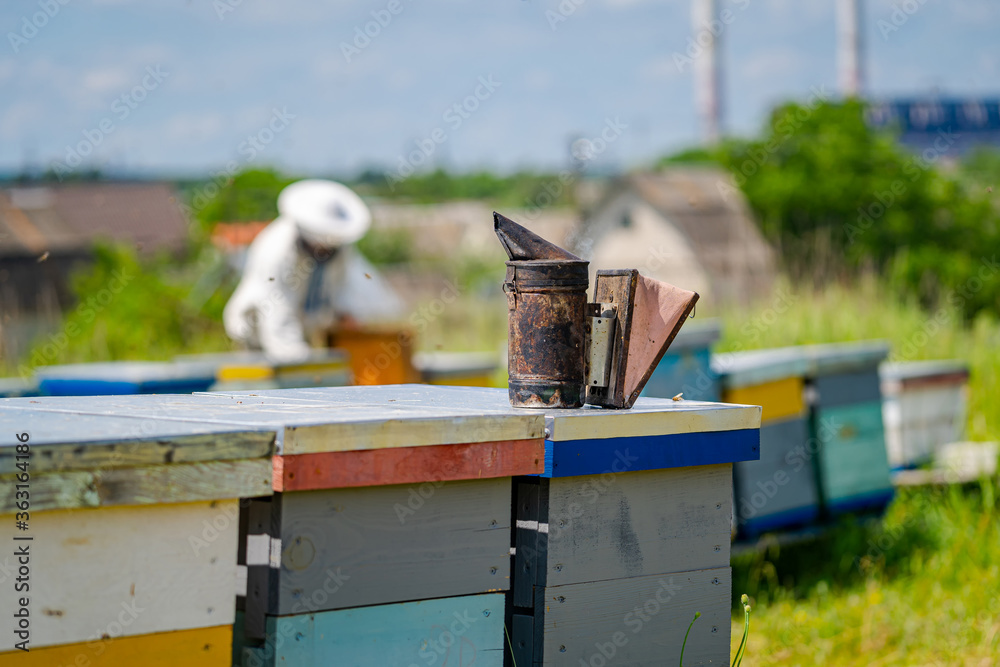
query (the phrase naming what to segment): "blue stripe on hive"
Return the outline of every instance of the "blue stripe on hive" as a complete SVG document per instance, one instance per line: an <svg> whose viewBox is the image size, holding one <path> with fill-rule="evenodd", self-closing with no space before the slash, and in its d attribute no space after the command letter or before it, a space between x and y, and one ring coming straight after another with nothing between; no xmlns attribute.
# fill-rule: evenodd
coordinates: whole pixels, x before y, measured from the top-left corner
<svg viewBox="0 0 1000 667"><path fill-rule="evenodd" d="M836 515L876 510L881 511L890 503L896 493L892 487L871 492L838 499L830 501L828 505L830 513Z"/></svg>
<svg viewBox="0 0 1000 667"><path fill-rule="evenodd" d="M758 516L751 519L741 520L739 528L741 535L746 538L755 538L764 533L779 530L786 530L798 526L813 523L819 516L819 505L809 505Z"/></svg>
<svg viewBox="0 0 1000 667"><path fill-rule="evenodd" d="M544 477L565 477L620 472L721 464L760 459L760 432L758 428L737 430L619 438L561 441L546 440Z"/></svg>

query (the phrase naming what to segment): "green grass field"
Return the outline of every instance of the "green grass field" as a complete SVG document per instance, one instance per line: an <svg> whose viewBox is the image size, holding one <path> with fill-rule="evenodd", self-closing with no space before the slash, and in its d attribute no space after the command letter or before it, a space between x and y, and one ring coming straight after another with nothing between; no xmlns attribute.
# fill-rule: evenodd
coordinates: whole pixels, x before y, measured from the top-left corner
<svg viewBox="0 0 1000 667"><path fill-rule="evenodd" d="M749 646L744 664L748 667L770 665L1000 665L1000 515L993 480L965 486L901 490L883 519L845 521L820 540L734 557L733 652L742 634L743 616L736 602L742 592L750 595L753 608ZM968 440L1000 440L1000 327L995 319L984 316L966 326L951 309L927 312L894 298L869 281L858 288L829 287L821 291L778 289L775 298L752 309L722 313L723 336L720 351L879 338L890 341L894 360L953 358L967 360L971 369Z"/></svg>
<svg viewBox="0 0 1000 667"><path fill-rule="evenodd" d="M1000 516L993 481L964 487L909 489L900 493L883 519L842 524L818 541L738 557L733 560L735 599L744 591L750 595L753 608L749 646L744 666L779 665L997 665L1000 661ZM742 614L733 614L733 651L742 632Z"/></svg>

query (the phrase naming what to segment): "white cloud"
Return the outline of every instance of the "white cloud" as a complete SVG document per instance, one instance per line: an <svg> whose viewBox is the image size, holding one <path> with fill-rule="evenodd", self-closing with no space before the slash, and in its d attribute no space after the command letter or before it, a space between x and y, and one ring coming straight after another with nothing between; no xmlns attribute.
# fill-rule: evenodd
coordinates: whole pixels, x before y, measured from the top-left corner
<svg viewBox="0 0 1000 667"><path fill-rule="evenodd" d="M132 78L125 68L117 66L94 69L84 72L81 80L83 87L86 91L101 94L112 92L119 92L131 86Z"/></svg>

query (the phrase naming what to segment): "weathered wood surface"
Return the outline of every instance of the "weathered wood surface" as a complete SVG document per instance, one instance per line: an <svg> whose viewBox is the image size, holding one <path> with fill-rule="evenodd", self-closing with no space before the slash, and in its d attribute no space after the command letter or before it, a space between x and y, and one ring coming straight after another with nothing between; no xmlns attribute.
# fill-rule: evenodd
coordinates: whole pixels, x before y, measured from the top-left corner
<svg viewBox="0 0 1000 667"><path fill-rule="evenodd" d="M505 590L509 588L510 557L511 479L495 479L288 493L277 496L276 510L280 512L281 568L270 573L279 577L278 600L269 602L269 613L280 615Z"/></svg>
<svg viewBox="0 0 1000 667"><path fill-rule="evenodd" d="M848 373L839 373L817 377L814 384L817 397L817 405L824 408L863 403L881 400L881 385L877 368L873 367L865 370Z"/></svg>
<svg viewBox="0 0 1000 667"><path fill-rule="evenodd" d="M807 417L801 416L780 421L765 423L761 428L760 460L740 462L734 465L735 498L734 503L739 529L744 535L753 536L766 531L807 523L817 518L820 510L819 497L814 466L814 452L810 445L809 425Z"/></svg>
<svg viewBox="0 0 1000 667"><path fill-rule="evenodd" d="M640 275L635 289L634 331L642 333L634 337L628 350L628 356L625 370L624 389L630 401L634 401L653 373L667 349L687 319L699 297L697 293L679 288L670 284Z"/></svg>
<svg viewBox="0 0 1000 667"><path fill-rule="evenodd" d="M270 495L272 491L272 469L270 459L242 460L90 470L43 473L30 476L30 507L33 512L66 509L193 502ZM13 475L0 476L0 513L16 512L16 480Z"/></svg>
<svg viewBox="0 0 1000 667"><path fill-rule="evenodd" d="M841 511L849 511L854 498L891 496L892 488L882 423L882 407L878 401L854 405L846 405L818 410L817 417L822 445L819 454L821 492L825 502L832 508L837 508Z"/></svg>
<svg viewBox="0 0 1000 667"><path fill-rule="evenodd" d="M96 639L85 642L37 649L33 648L28 652L5 653L0 655L0 664L22 667L46 667L86 665L90 667L123 667L130 666L153 667L228 667L232 666L230 646L233 638L232 626L226 625L214 627L104 639Z"/></svg>
<svg viewBox="0 0 1000 667"><path fill-rule="evenodd" d="M546 440L545 477L567 477L617 472L711 465L757 459L759 455L759 428L674 434L667 435L552 442Z"/></svg>
<svg viewBox="0 0 1000 667"><path fill-rule="evenodd" d="M543 439L396 448L279 456L274 457L274 491L294 491L479 479L544 473L545 445Z"/></svg>
<svg viewBox="0 0 1000 667"><path fill-rule="evenodd" d="M41 411L32 407L13 408L0 404L0 475L17 473L14 447L20 443L16 434L28 432L31 452L30 469L33 473L56 471L106 469L162 463L182 463L259 458L266 458L274 452L274 432L261 430L251 431L210 423L172 421L140 416L128 417Z"/></svg>
<svg viewBox="0 0 1000 667"><path fill-rule="evenodd" d="M804 383L801 377L788 377L756 385L735 388L723 392L726 402L757 405L762 406L762 427L769 423L794 417L804 417L807 407L804 398Z"/></svg>
<svg viewBox="0 0 1000 667"><path fill-rule="evenodd" d="M487 667L502 667L505 644L504 627L504 596L500 594L479 595L429 600L268 619L268 639L263 648L246 650L252 656L244 664L293 667L374 666L444 665Z"/></svg>
<svg viewBox="0 0 1000 667"><path fill-rule="evenodd" d="M30 529L31 587L32 649L55 645L89 642L105 634L114 637L230 625L234 618L234 593L236 570L237 500L216 502L49 512L31 516ZM6 593L0 597L0 616L13 618L15 595ZM11 650L16 640L12 632L0 633L0 651ZM13 555L0 557L6 567L13 567L15 559ZM0 517L5 525L13 525L15 517L8 515ZM228 641L222 659L228 658Z"/></svg>
<svg viewBox="0 0 1000 667"><path fill-rule="evenodd" d="M549 483L547 533L539 533L539 550L544 556L545 586L556 586L724 566L728 565L731 527L732 465L710 466L555 479Z"/></svg>
<svg viewBox="0 0 1000 667"><path fill-rule="evenodd" d="M682 640L695 611L701 612L701 618L692 626L684 655L684 665L728 665L730 651L731 569L727 567L552 587L538 591L534 632L535 664L572 666L601 664L655 667L678 664Z"/></svg>
<svg viewBox="0 0 1000 667"><path fill-rule="evenodd" d="M687 433L700 433L760 428L760 408L756 406L744 406L691 401L650 398L640 398L631 409L612 412L598 409L558 410L546 410L546 425L550 432L546 439L556 441L616 438L629 438Z"/></svg>
<svg viewBox="0 0 1000 667"><path fill-rule="evenodd" d="M527 439L541 438L544 430L543 415L536 411L514 411L507 402L504 391L411 385L353 387L228 394L152 395L94 397L59 397L7 399L3 405L77 414L107 414L235 425L276 431L283 442L281 453L289 454ZM502 401L475 401L470 397L484 391L504 397Z"/></svg>
<svg viewBox="0 0 1000 667"><path fill-rule="evenodd" d="M639 436L758 428L760 424L760 407L650 398L640 398L631 409L611 411L593 407L557 410L515 409L510 406L507 391L503 389L414 385L393 385L376 387L323 388L288 390L267 390L256 392L236 392L224 395L244 400L270 401L264 409L271 409L273 401L309 401L327 406L321 412L340 409L336 406L352 405L356 408L368 407L373 401L382 406L392 405L394 409L412 408L428 410L440 408L460 413L487 415L492 418L514 415L524 418L544 415L548 431L546 439L555 441ZM495 437L494 440L540 437L536 435Z"/></svg>
<svg viewBox="0 0 1000 667"><path fill-rule="evenodd" d="M514 481L515 522L514 541L515 550L511 580L511 599L514 607L529 608L534 605L534 591L536 584L543 582L546 559L544 544L547 534L540 531L540 523L548 530L547 504L548 482L544 480L523 479ZM542 494L546 497L545 515L542 514Z"/></svg>

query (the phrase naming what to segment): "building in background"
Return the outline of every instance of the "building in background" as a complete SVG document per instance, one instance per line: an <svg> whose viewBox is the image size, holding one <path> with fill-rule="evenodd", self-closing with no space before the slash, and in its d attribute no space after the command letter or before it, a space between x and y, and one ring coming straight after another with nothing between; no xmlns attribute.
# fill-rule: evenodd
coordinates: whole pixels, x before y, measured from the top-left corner
<svg viewBox="0 0 1000 667"><path fill-rule="evenodd" d="M769 294L777 274L775 254L760 232L741 193L730 186L731 178L724 170L710 167L677 167L654 173L636 173L624 177L612 185L583 222L571 245L577 254L591 261L591 269L637 268L642 274L700 293L702 303L712 309L722 304L745 303Z"/></svg>
<svg viewBox="0 0 1000 667"><path fill-rule="evenodd" d="M14 358L25 352L32 339L58 324L62 312L74 305L70 282L71 273L91 262L94 245L101 240L130 244L145 254L159 251L180 252L188 240L188 224L179 206L174 188L166 183L129 183L98 182L90 183L0 188L0 354Z"/></svg>
<svg viewBox="0 0 1000 667"><path fill-rule="evenodd" d="M980 147L1000 148L1000 98L982 99L902 98L882 101L872 101L867 109L867 117L870 125L877 128L899 132L901 142L919 152L934 148L936 158L942 154L958 157Z"/></svg>

